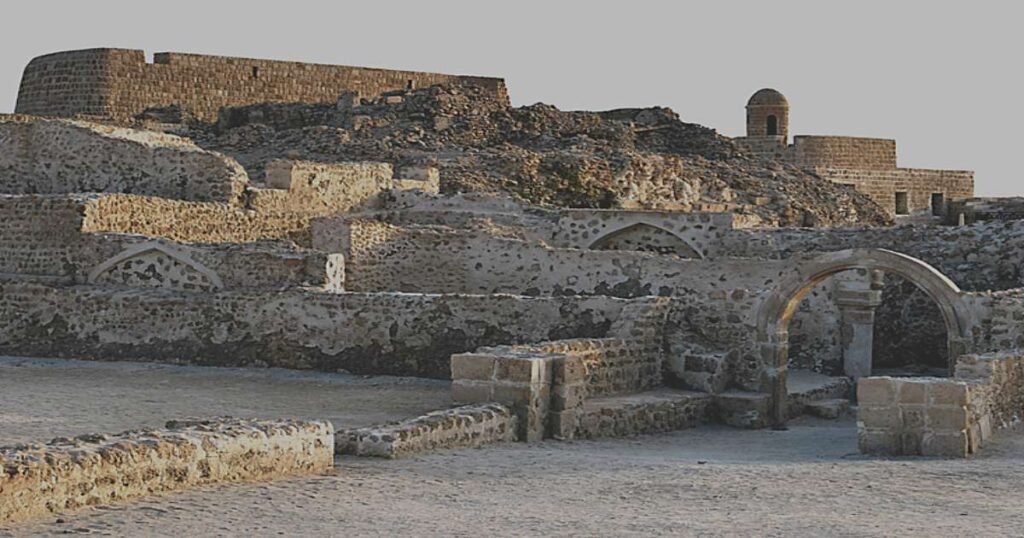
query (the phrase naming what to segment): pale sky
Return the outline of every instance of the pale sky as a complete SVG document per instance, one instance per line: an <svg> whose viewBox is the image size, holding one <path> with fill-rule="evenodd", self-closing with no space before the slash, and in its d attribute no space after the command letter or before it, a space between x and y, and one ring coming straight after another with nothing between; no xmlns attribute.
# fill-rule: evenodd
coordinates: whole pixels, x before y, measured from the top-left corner
<svg viewBox="0 0 1024 538"><path fill-rule="evenodd" d="M96 47L134 48L152 52L173 51L506 77L514 105L546 102L564 109L601 109L659 105L671 107L686 121L705 124L728 136L743 135L745 100L760 87L775 87L787 96L791 106L791 134L830 134L897 138L900 166L976 170L978 195L1021 195L1019 156L1024 114L1020 55L1024 49L1020 3L1007 1L762 1L683 2L634 0L599 7L596 1L456 1L310 2L298 0L271 2L160 1L45 1L6 3L0 42L0 111L13 111L21 71L32 57L55 51Z"/></svg>

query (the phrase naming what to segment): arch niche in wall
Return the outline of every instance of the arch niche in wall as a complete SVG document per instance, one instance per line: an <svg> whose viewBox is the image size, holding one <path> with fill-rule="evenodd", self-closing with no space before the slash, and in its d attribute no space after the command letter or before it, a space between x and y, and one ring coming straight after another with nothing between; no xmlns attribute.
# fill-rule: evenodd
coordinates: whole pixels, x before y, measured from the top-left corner
<svg viewBox="0 0 1024 538"><path fill-rule="evenodd" d="M939 271L922 260L897 252L881 249L853 249L824 254L798 267L795 273L782 280L776 290L769 295L758 311L756 338L764 370L761 389L772 394L773 423L780 428L786 423L788 361L789 323L801 300L817 285L830 276L843 271L854 269L878 270L898 275L915 284L934 300L942 314L948 338L948 355L951 366L965 352L971 337L971 316L962 299L959 287Z"/></svg>
<svg viewBox="0 0 1024 538"><path fill-rule="evenodd" d="M643 222L628 225L610 232L597 239L588 248L592 250L631 250L672 254L683 258L702 259L703 257L699 249L673 232L664 228Z"/></svg>

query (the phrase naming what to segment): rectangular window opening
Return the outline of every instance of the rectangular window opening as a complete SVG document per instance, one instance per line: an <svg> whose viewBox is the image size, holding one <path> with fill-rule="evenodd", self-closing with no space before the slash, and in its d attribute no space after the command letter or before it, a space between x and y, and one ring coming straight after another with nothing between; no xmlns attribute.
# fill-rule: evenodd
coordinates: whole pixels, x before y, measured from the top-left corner
<svg viewBox="0 0 1024 538"><path fill-rule="evenodd" d="M909 207L908 192L895 192L895 211L896 215L908 215L910 211L909 212Z"/></svg>

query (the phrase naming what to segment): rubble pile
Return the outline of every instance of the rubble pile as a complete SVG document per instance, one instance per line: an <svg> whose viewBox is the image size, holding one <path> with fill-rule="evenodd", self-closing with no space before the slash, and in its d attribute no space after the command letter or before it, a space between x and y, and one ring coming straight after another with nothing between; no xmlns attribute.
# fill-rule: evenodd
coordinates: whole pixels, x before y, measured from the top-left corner
<svg viewBox="0 0 1024 538"><path fill-rule="evenodd" d="M635 208L740 212L767 226L828 226L889 224L889 217L866 196L789 165L748 158L731 140L704 126L682 122L677 114L666 108L622 109L603 112L568 112L543 104L514 108L471 85L439 85L426 88L389 92L372 99L361 99L353 93L344 93L336 104L263 104L223 109L217 124L190 124L186 133L202 146L235 157L258 182L268 161L279 157L328 162L352 160L389 161L397 166L436 166L441 170L441 192L508 192L533 203L589 208Z"/></svg>

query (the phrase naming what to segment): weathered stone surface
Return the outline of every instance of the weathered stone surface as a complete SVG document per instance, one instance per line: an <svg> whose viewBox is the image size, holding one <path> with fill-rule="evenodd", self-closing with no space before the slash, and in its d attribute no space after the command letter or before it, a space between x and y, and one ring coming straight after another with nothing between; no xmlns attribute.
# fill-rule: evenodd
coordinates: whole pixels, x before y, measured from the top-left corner
<svg viewBox="0 0 1024 538"><path fill-rule="evenodd" d="M0 448L0 523L11 523L140 496L222 482L264 480L296 475L322 473L334 467L334 430L329 422L271 421L228 419L197 420L170 421L165 429L109 435L97 434L55 439L47 444L22 445Z"/></svg>
<svg viewBox="0 0 1024 538"><path fill-rule="evenodd" d="M478 447L486 444L517 441L517 416L512 410L500 404L492 403L466 406L432 412L426 415L399 422L351 430L341 430L336 433L335 449L338 454L390 458L403 457L431 450Z"/></svg>

